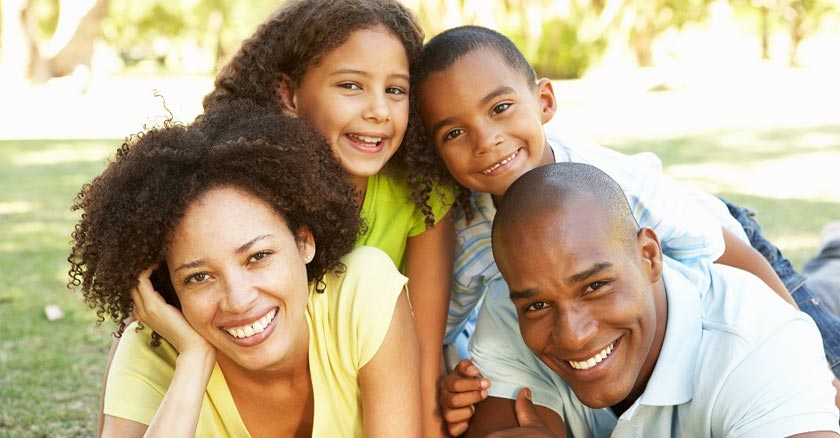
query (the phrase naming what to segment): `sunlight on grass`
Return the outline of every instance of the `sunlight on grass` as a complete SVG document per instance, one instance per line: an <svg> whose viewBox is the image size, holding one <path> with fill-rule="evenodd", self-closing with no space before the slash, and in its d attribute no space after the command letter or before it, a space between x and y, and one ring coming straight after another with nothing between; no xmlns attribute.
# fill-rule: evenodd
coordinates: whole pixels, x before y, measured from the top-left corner
<svg viewBox="0 0 840 438"><path fill-rule="evenodd" d="M33 209L33 204L29 202L17 201L15 202L0 202L0 215L18 214L23 213L30 213Z"/></svg>
<svg viewBox="0 0 840 438"><path fill-rule="evenodd" d="M26 152L13 155L11 165L16 166L47 165L63 163L84 162L104 162L109 155L113 153L114 148L99 147L91 148L83 148L73 147L66 145L61 145L62 147L46 150Z"/></svg>

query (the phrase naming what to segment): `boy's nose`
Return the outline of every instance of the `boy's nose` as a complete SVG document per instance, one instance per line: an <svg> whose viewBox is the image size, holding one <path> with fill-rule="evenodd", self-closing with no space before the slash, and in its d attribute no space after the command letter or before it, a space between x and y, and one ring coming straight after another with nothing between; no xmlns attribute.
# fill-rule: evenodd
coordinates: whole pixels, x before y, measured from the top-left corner
<svg viewBox="0 0 840 438"><path fill-rule="evenodd" d="M491 151L500 145L504 142L504 137L501 132L494 130L486 130L485 132L481 132L477 139L475 150L476 154L482 154L486 152Z"/></svg>

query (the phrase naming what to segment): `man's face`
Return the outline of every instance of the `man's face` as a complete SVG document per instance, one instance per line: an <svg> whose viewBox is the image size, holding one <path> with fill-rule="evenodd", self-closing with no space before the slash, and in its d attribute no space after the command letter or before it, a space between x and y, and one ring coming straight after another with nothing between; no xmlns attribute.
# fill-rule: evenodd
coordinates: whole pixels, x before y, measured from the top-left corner
<svg viewBox="0 0 840 438"><path fill-rule="evenodd" d="M497 263L510 289L511 298L517 310L521 332L527 346L549 367L567 382L581 401L594 409L613 406L632 396L631 401L641 394L656 362L664 335L667 311L664 290L659 283L661 264L658 241L651 230L643 229L637 236L617 235L602 210L592 198L576 198L565 205L565 213L555 210L537 217L500 227L494 234L493 247Z"/></svg>

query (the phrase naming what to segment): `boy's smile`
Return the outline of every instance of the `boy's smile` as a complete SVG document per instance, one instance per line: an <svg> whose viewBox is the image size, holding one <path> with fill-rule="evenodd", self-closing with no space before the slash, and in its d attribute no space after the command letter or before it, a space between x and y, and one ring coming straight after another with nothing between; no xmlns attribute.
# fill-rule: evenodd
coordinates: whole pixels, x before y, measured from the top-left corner
<svg viewBox="0 0 840 438"><path fill-rule="evenodd" d="M550 82L545 79L531 87L521 73L506 63L504 59L489 49L479 49L463 56L446 69L432 74L420 85L418 91L421 113L429 135L447 167L457 181L470 189L501 196L516 179L527 171L553 160L545 139L542 125L550 120L554 113L555 102Z"/></svg>

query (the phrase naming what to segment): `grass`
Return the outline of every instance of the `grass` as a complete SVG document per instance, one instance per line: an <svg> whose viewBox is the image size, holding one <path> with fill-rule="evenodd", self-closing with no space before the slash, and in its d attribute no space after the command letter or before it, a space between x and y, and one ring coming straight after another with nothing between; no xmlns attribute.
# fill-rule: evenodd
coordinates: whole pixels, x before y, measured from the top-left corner
<svg viewBox="0 0 840 438"><path fill-rule="evenodd" d="M78 216L68 210L78 189L104 168L106 158L120 142L116 140L29 140L25 141L0 141L0 225L4 234L0 246L0 333L4 334L0 346L0 437L78 437L95 435L104 362L110 343L111 325L95 328L95 314L65 287L70 234ZM808 128L775 128L719 130L653 138L632 137L614 138L604 143L626 152L654 151L662 158L667 171L759 212L759 218L769 238L782 247L798 266L815 251L820 228L828 221L840 219L840 203L829 197L777 196L760 181L764 194L741 189L760 179L760 173L739 173L753 168L763 169L778 160L787 164L805 158L815 165L821 160L807 155L815 151L799 147L816 133L826 139L817 153L840 154L840 126L818 126ZM820 187L820 180L809 174L811 167L784 165L785 173L778 176L784 183ZM64 312L65 317L52 323L46 320L43 307L48 304L58 305Z"/></svg>

